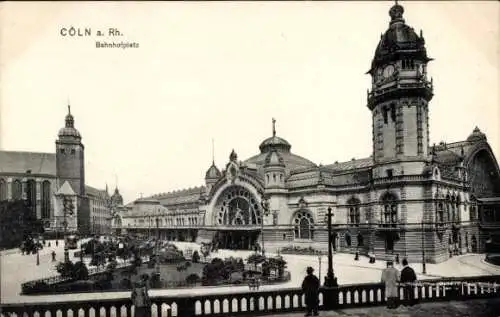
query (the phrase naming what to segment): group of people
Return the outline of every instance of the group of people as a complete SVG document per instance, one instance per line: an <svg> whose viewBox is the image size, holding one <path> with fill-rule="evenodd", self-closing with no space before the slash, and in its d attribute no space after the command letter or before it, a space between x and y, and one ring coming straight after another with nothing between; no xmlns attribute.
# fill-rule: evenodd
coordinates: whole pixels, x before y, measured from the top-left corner
<svg viewBox="0 0 500 317"><path fill-rule="evenodd" d="M407 260L403 259L402 264L404 268L400 271L394 267L393 261L387 261L387 267L382 271L381 282L385 284L385 295L387 299L387 308L394 309L399 306L399 285L403 285L404 298L403 305L412 306L416 303L414 293L414 288L413 283L415 283L417 279L416 273L408 264ZM318 316L319 304L319 296L320 282L318 278L313 274L314 270L312 267L307 267L307 274L302 283L302 290L305 296L305 302L307 311L305 316Z"/></svg>

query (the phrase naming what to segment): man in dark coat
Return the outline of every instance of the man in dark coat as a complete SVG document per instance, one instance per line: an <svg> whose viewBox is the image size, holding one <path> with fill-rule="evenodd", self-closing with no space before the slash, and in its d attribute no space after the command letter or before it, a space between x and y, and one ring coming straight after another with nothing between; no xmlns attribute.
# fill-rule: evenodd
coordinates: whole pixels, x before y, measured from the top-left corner
<svg viewBox="0 0 500 317"><path fill-rule="evenodd" d="M303 281L302 285L302 289L305 296L305 302L307 309L306 316L318 316L319 296L319 292L320 282L318 278L313 273L314 270L311 266L306 269L307 274Z"/></svg>
<svg viewBox="0 0 500 317"><path fill-rule="evenodd" d="M407 259L403 259L402 263L404 267L401 272L401 277L400 282L406 284L404 287L404 305L407 305L412 306L415 304L414 293L414 286L413 284L417 279L415 272L412 268L408 266L408 262Z"/></svg>

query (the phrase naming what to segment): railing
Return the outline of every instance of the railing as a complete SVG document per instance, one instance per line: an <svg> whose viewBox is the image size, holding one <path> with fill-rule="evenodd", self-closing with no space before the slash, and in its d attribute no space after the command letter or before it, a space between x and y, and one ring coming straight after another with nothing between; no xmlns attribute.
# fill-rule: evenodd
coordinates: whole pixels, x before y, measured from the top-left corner
<svg viewBox="0 0 500 317"><path fill-rule="evenodd" d="M298 311L303 311L305 306L303 293L299 288L270 291L234 292L224 294L172 296L152 298L152 316L164 317L177 316L187 317L204 315L217 316L251 316ZM132 317L134 309L129 298L106 300L87 300L62 302L25 304L5 304L0 306L1 317L33 317L38 316L49 317L91 317ZM426 280L424 284L414 285L415 299L421 302L460 300L499 297L500 293L499 284L500 280L500 276L485 276L466 278L451 278L431 280ZM385 288L383 284L357 284L353 285L344 285L337 288L320 288L320 309L325 310L384 305L385 301ZM403 287L399 287L399 292L401 300L403 295Z"/></svg>

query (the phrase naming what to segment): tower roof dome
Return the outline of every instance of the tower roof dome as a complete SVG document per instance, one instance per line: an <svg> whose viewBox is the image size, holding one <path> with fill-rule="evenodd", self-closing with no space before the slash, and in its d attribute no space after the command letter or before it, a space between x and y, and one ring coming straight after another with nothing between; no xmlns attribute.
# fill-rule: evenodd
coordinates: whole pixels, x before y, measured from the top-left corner
<svg viewBox="0 0 500 317"><path fill-rule="evenodd" d="M81 139L81 136L79 132L74 126L74 118L70 111L70 107L68 104L68 113L65 118L65 127L61 128L59 131L58 136L61 137L71 137L79 139Z"/></svg>
<svg viewBox="0 0 500 317"><path fill-rule="evenodd" d="M475 142L480 141L486 140L486 135L476 126L472 133L471 133L467 139L467 141Z"/></svg>
<svg viewBox="0 0 500 317"><path fill-rule="evenodd" d="M399 59L404 56L410 58L419 59L426 62L432 60L427 55L424 38L422 32L418 36L413 28L405 24L405 20L403 18L404 8L396 2L396 4L388 11L391 18L387 31L383 34L376 49L374 57L372 61L371 70L392 60Z"/></svg>
<svg viewBox="0 0 500 317"><path fill-rule="evenodd" d="M273 117L272 121L273 125L273 135L262 142L259 147L261 153L265 153L269 152L274 149L275 150L279 150L285 152L290 152L291 148L291 146L289 142L284 139L280 137L276 136L276 130L275 123L276 125L276 121Z"/></svg>
<svg viewBox="0 0 500 317"><path fill-rule="evenodd" d="M219 169L217 167L214 162L212 164L206 172L205 178L208 179L216 179L220 178L222 174L221 173Z"/></svg>

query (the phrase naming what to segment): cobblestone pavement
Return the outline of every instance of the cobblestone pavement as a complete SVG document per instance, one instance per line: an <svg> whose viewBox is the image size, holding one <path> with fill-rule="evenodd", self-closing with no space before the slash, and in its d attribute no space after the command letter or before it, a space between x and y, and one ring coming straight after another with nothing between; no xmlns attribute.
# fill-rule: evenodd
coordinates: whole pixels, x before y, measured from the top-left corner
<svg viewBox="0 0 500 317"><path fill-rule="evenodd" d="M410 317L496 317L500 317L500 298L495 299L445 302L440 302L420 304L410 307L406 307L400 306L399 308L390 310L384 307L358 308L354 308L335 311L320 312L320 317ZM291 314L285 314L273 315L279 317L299 317L305 315L302 313L293 313Z"/></svg>

